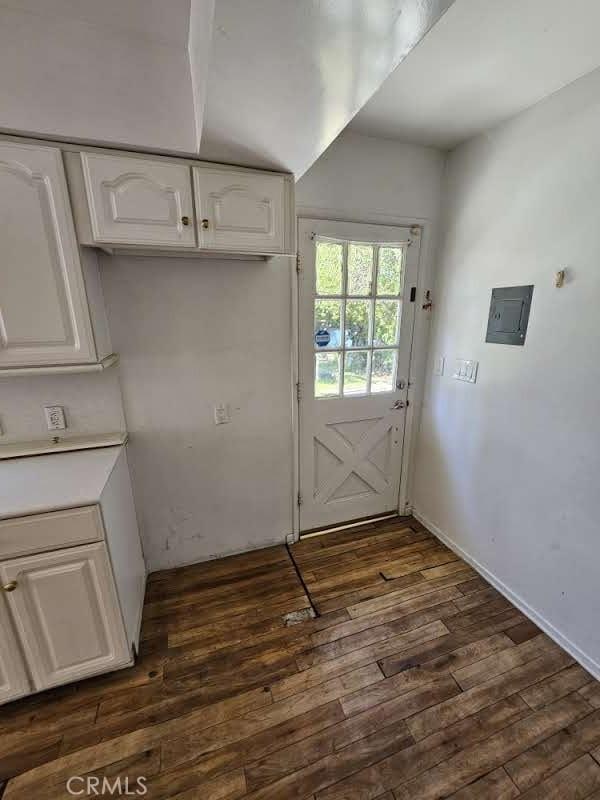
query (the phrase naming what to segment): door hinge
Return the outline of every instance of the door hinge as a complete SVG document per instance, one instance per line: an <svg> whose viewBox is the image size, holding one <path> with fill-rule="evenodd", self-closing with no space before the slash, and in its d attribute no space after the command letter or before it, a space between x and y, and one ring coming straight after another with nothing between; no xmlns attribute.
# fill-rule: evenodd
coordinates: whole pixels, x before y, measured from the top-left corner
<svg viewBox="0 0 600 800"><path fill-rule="evenodd" d="M298 401L302 399L302 384L298 381L296 384L296 393L297 399Z"/></svg>
<svg viewBox="0 0 600 800"><path fill-rule="evenodd" d="M303 504L303 497L301 492L299 491L297 495L297 505L300 506Z"/></svg>
<svg viewBox="0 0 600 800"><path fill-rule="evenodd" d="M296 258L296 272L299 274L301 272L301 268L300 255L301 254L297 253Z"/></svg>

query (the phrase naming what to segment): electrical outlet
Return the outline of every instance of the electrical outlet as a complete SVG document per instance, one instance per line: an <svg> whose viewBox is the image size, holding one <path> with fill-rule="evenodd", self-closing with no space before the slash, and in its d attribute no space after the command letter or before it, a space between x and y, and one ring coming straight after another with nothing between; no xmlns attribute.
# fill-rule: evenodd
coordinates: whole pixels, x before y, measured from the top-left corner
<svg viewBox="0 0 600 800"><path fill-rule="evenodd" d="M216 425L225 424L231 422L231 418L228 404L220 404L214 407L214 420Z"/></svg>
<svg viewBox="0 0 600 800"><path fill-rule="evenodd" d="M48 406L44 408L47 425L47 429L51 431L56 430L61 430L66 429L64 410L62 406Z"/></svg>

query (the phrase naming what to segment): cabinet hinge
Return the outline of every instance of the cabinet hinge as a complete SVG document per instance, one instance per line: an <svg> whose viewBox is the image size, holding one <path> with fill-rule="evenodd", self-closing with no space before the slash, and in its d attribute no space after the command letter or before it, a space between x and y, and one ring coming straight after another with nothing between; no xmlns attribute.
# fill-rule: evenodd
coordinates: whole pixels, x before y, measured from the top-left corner
<svg viewBox="0 0 600 800"><path fill-rule="evenodd" d="M302 398L302 385L299 381L296 384L296 392L297 400L301 400Z"/></svg>
<svg viewBox="0 0 600 800"><path fill-rule="evenodd" d="M297 505L300 506L303 504L303 497L301 492L299 491L297 495Z"/></svg>
<svg viewBox="0 0 600 800"><path fill-rule="evenodd" d="M296 258L296 272L299 273L301 272L301 268L300 255L301 254L297 253Z"/></svg>

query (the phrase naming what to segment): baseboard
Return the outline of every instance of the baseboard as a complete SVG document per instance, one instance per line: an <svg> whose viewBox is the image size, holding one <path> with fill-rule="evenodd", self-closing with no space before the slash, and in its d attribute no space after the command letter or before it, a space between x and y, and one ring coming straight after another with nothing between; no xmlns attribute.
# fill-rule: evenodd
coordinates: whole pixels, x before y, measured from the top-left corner
<svg viewBox="0 0 600 800"><path fill-rule="evenodd" d="M586 654L567 637L558 630L540 613L533 608L495 575L459 546L437 526L427 519L425 515L414 508L413 516L420 522L434 535L458 555L492 585L554 641L567 652L585 669L596 679L600 681L600 664Z"/></svg>
<svg viewBox="0 0 600 800"><path fill-rule="evenodd" d="M230 556L239 555L257 550L264 549L276 546L284 546L287 541L287 535L283 535L269 540L253 543L240 548L226 550L208 556L204 556L191 560L178 561L177 563L165 565L147 565L147 577L157 572L166 571L222 559Z"/></svg>

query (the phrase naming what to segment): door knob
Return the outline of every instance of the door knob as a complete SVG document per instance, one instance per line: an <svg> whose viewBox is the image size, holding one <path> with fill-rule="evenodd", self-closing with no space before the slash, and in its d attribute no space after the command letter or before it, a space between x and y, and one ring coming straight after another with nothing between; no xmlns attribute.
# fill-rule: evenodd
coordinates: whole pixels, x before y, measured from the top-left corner
<svg viewBox="0 0 600 800"><path fill-rule="evenodd" d="M397 400L391 408L390 410L398 410L403 409L407 406L406 405L402 400Z"/></svg>
<svg viewBox="0 0 600 800"><path fill-rule="evenodd" d="M1 587L3 591L7 592L11 592L15 590L16 589L18 585L16 581L11 581Z"/></svg>

